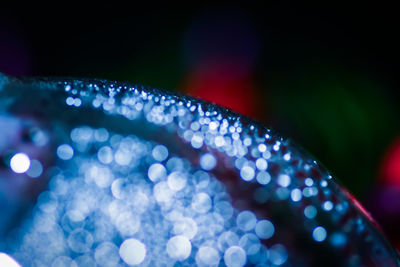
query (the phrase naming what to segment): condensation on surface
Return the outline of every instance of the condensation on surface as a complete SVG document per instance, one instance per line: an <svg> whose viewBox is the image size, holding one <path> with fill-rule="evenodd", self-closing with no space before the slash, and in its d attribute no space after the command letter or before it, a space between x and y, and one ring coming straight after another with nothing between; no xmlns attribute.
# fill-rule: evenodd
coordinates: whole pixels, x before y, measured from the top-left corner
<svg viewBox="0 0 400 267"><path fill-rule="evenodd" d="M281 138L270 130L250 120L213 105L183 96L177 96L167 92L102 81L44 81L32 84L50 92L62 100L57 108L64 113L47 114L57 122L57 138L43 137L50 132L35 125L36 147L47 146L52 139L52 160L35 158L22 148L14 153L6 164L15 177L25 175L34 182L48 176L48 186L40 193L30 216L17 226L12 239L8 237L7 244L0 244L10 256L25 266L31 264L50 266L125 266L224 266L310 266L330 261L350 266L382 260L393 266L397 258L364 215L354 207L347 194L317 162L301 152L287 140ZM19 117L3 107L0 116Z"/></svg>

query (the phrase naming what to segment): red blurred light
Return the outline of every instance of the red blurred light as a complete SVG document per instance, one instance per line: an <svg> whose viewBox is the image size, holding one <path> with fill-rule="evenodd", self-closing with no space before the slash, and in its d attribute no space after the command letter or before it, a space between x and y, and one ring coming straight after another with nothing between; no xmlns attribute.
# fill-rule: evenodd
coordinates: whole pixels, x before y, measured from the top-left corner
<svg viewBox="0 0 400 267"><path fill-rule="evenodd" d="M189 74L184 87L186 93L231 109L239 113L250 116L255 116L257 111L256 93L255 86L250 76L248 71L241 66L240 62L226 62L209 62L196 66L193 72Z"/></svg>
<svg viewBox="0 0 400 267"><path fill-rule="evenodd" d="M381 177L383 178L383 182L388 185L393 186L400 187L400 138L398 138L390 147L387 152L382 165L381 172Z"/></svg>

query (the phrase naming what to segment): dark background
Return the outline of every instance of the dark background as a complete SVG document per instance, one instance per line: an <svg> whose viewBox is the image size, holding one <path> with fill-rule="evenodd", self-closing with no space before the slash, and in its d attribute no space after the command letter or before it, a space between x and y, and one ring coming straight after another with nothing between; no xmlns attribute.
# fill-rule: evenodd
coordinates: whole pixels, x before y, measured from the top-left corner
<svg viewBox="0 0 400 267"><path fill-rule="evenodd" d="M395 5L388 2L362 3L335 2L331 4L300 4L296 1L277 1L263 5L243 4L212 4L189 7L150 2L132 7L118 7L100 6L88 9L73 5L60 5L51 9L15 8L3 8L0 20L0 71L12 75L90 77L132 81L156 87L184 92L224 105L270 125L284 135L291 137L322 161L367 208L380 223L393 242L399 247L400 235L394 226L400 222L400 153L399 56L399 21Z"/></svg>

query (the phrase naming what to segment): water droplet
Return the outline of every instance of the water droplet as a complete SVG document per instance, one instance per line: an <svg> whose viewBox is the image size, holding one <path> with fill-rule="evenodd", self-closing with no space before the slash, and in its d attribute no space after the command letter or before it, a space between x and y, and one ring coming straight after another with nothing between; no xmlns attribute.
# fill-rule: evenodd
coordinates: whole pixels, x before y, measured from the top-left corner
<svg viewBox="0 0 400 267"><path fill-rule="evenodd" d="M172 172L169 176L168 174L167 183L171 190L178 191L183 189L186 185L187 179L186 174L185 174L181 172Z"/></svg>
<svg viewBox="0 0 400 267"><path fill-rule="evenodd" d="M167 159L169 152L168 154L168 150L165 146L161 145L158 145L154 147L152 151L152 155L155 160L161 162Z"/></svg>
<svg viewBox="0 0 400 267"><path fill-rule="evenodd" d="M21 265L14 259L10 256L4 253L1 253L0 251L0 266L9 267L21 267Z"/></svg>
<svg viewBox="0 0 400 267"><path fill-rule="evenodd" d="M229 247L234 246L239 244L239 238L237 234L231 231L226 231L219 236L217 241L219 250L222 252L225 252Z"/></svg>
<svg viewBox="0 0 400 267"><path fill-rule="evenodd" d="M72 158L74 154L74 152L71 146L67 144L62 144L64 145L60 145L57 149L57 154L60 159L64 160L68 160Z"/></svg>
<svg viewBox="0 0 400 267"><path fill-rule="evenodd" d="M304 210L304 214L308 219L312 219L315 218L315 217L317 213L317 209L313 206L309 205L311 206L307 206Z"/></svg>
<svg viewBox="0 0 400 267"><path fill-rule="evenodd" d="M82 229L77 229L70 233L70 234L68 238L68 244L71 249L75 252L80 253L88 252L91 248L93 244L93 238L91 234L87 231Z"/></svg>
<svg viewBox="0 0 400 267"><path fill-rule="evenodd" d="M232 246L226 250L224 256L224 260L225 264L229 267L241 267L245 265L247 259L245 251L240 247L238 246Z"/></svg>
<svg viewBox="0 0 400 267"><path fill-rule="evenodd" d="M256 160L256 165L257 169L259 169L261 171L265 171L267 169L268 165L267 161L264 159L262 158L260 158Z"/></svg>
<svg viewBox="0 0 400 267"><path fill-rule="evenodd" d="M287 261L288 257L288 254L286 249L283 245L279 244L276 244L271 247L269 251L269 258L271 263L278 266L283 264Z"/></svg>
<svg viewBox="0 0 400 267"><path fill-rule="evenodd" d="M191 205L194 210L199 213L206 213L209 209L210 211L212 203L211 199L208 194L204 193L197 193L193 198Z"/></svg>
<svg viewBox="0 0 400 267"><path fill-rule="evenodd" d="M203 169L208 171L213 169L216 165L217 162L215 158L212 154L208 153L202 155L200 159L200 165Z"/></svg>
<svg viewBox="0 0 400 267"><path fill-rule="evenodd" d="M268 220L262 220L256 223L255 232L259 238L264 239L268 239L273 236L275 229L273 224Z"/></svg>
<svg viewBox="0 0 400 267"><path fill-rule="evenodd" d="M139 231L141 223L139 218L131 213L132 212L124 212L120 214L117 217L115 224L117 229L123 237L124 236L131 236L135 234L135 233Z"/></svg>
<svg viewBox="0 0 400 267"><path fill-rule="evenodd" d="M257 175L256 180L257 178L258 183L262 184L260 185L265 185L269 183L271 181L271 177L269 173L267 172L259 172Z"/></svg>
<svg viewBox="0 0 400 267"><path fill-rule="evenodd" d="M104 164L108 164L112 162L113 160L113 154L112 150L109 146L105 146L100 148L97 154L97 156L100 162L102 162Z"/></svg>
<svg viewBox="0 0 400 267"><path fill-rule="evenodd" d="M118 263L119 259L118 247L114 244L110 242L103 242L95 249L94 256L96 263L101 266L114 266Z"/></svg>
<svg viewBox="0 0 400 267"><path fill-rule="evenodd" d="M254 169L248 166L244 166L241 170L240 172L240 176L244 179L243 180L247 181L251 181L254 177L255 173Z"/></svg>
<svg viewBox="0 0 400 267"><path fill-rule="evenodd" d="M22 153L17 153L11 158L10 162L10 166L12 170L16 173L25 173L29 168L31 163L29 158L26 154Z"/></svg>
<svg viewBox="0 0 400 267"><path fill-rule="evenodd" d="M43 171L43 167L39 160L31 160L29 170L27 171L27 175L32 178L36 178L40 176L42 176L41 175Z"/></svg>
<svg viewBox="0 0 400 267"><path fill-rule="evenodd" d="M172 237L168 240L166 249L169 256L174 259L180 261L182 261L186 259L190 256L191 250L191 243L187 237L180 235Z"/></svg>
<svg viewBox="0 0 400 267"><path fill-rule="evenodd" d="M320 242L324 241L326 238L327 234L326 229L321 226L317 226L319 227L316 227L313 231L312 235L315 241Z"/></svg>
<svg viewBox="0 0 400 267"><path fill-rule="evenodd" d="M297 202L301 200L302 198L302 191L300 189L296 188L297 189L293 189L291 192L291 197L292 201Z"/></svg>
<svg viewBox="0 0 400 267"><path fill-rule="evenodd" d="M254 229L255 226L257 221L256 216L250 211L243 211L239 213L236 220L236 223L239 228L244 231L249 231L253 229Z"/></svg>
<svg viewBox="0 0 400 267"><path fill-rule="evenodd" d="M137 265L141 264L144 260L146 256L146 247L143 243L136 239L132 238L125 240L121 245L119 249L119 254L123 261L129 265Z"/></svg>
<svg viewBox="0 0 400 267"><path fill-rule="evenodd" d="M198 231L198 227L195 221L191 218L190 218L186 217L188 218L183 218L175 222L173 229L174 234L178 235L182 235L188 237L186 238L192 239L194 238Z"/></svg>
<svg viewBox="0 0 400 267"><path fill-rule="evenodd" d="M287 187L289 186L291 182L291 178L289 176L285 174L282 174L278 176L277 181L278 184L283 187Z"/></svg>
<svg viewBox="0 0 400 267"><path fill-rule="evenodd" d="M217 250L211 247L207 246L204 246L200 247L197 253L195 258L196 260L196 264L199 266L218 266L218 265L220 261L220 256Z"/></svg>
<svg viewBox="0 0 400 267"><path fill-rule="evenodd" d="M325 201L323 204L323 208L325 211L329 211L333 209L333 204L332 202L328 200L329 201Z"/></svg>
<svg viewBox="0 0 400 267"><path fill-rule="evenodd" d="M259 252L260 248L261 247L259 238L256 235L252 233L249 233L242 236L239 241L239 245L245 250L248 255L253 255Z"/></svg>
<svg viewBox="0 0 400 267"><path fill-rule="evenodd" d="M158 163L157 163L150 165L148 172L148 176L151 181L156 182L161 180L164 179L167 173L165 167L162 165Z"/></svg>

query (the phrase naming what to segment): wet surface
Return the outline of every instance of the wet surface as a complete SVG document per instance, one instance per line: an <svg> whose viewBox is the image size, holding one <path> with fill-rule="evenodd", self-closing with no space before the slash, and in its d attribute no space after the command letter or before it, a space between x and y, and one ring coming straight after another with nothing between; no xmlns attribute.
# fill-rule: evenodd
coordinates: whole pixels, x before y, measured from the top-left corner
<svg viewBox="0 0 400 267"><path fill-rule="evenodd" d="M0 206L2 213L0 225L0 259L11 257L23 266L122 266L126 265L165 266L398 266L398 255L359 204L319 163L289 140L281 137L265 126L223 108L185 96L129 84L99 80L85 80L17 79L0 76Z"/></svg>

